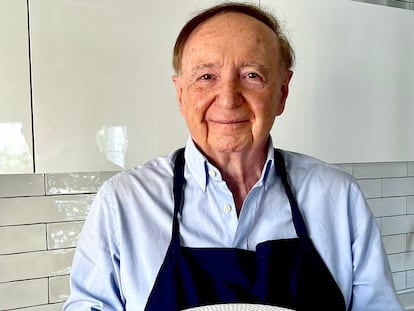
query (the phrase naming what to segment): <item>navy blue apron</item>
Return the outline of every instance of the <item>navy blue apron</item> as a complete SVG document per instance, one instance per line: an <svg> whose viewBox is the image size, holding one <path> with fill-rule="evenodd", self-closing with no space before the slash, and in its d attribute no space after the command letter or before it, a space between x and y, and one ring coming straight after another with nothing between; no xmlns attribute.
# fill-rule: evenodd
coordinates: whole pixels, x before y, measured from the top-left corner
<svg viewBox="0 0 414 311"><path fill-rule="evenodd" d="M202 248L182 247L180 243L178 214L183 207L185 182L184 175L184 149L179 151L175 161L173 190L175 203L173 220L172 237L163 263L159 271L145 308L146 311L171 311L207 305L230 303L245 303L273 305L298 310L326 310L333 311L346 310L343 296L335 281L309 238L305 224L289 184L283 157L279 151L275 149L275 162L276 174L281 178L291 206L292 218L298 238L266 241L258 244L255 251L231 248Z"/></svg>

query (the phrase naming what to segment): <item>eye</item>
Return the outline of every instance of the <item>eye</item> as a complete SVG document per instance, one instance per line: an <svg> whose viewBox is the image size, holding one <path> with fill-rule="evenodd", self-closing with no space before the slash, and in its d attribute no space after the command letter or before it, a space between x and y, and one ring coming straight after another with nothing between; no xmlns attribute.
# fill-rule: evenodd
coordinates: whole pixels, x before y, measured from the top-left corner
<svg viewBox="0 0 414 311"><path fill-rule="evenodd" d="M242 80L245 87L250 88L263 88L267 83L267 79L266 81L265 75L260 72L254 71L250 71L246 70L246 71L242 76Z"/></svg>
<svg viewBox="0 0 414 311"><path fill-rule="evenodd" d="M249 78L256 78L259 76L255 73L251 72L252 73L248 73L247 76Z"/></svg>
<svg viewBox="0 0 414 311"><path fill-rule="evenodd" d="M213 79L213 75L211 74L204 74L198 79L203 80L209 80Z"/></svg>
<svg viewBox="0 0 414 311"><path fill-rule="evenodd" d="M247 76L246 74L247 78L252 79L257 79L261 77L256 73L255 72L251 72L247 74Z"/></svg>

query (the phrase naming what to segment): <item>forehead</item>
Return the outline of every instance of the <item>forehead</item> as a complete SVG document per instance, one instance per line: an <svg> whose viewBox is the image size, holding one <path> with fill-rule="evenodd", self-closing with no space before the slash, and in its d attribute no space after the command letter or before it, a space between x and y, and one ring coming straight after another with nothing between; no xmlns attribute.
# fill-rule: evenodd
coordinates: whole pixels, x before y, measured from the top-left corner
<svg viewBox="0 0 414 311"><path fill-rule="evenodd" d="M187 41L184 48L183 58L184 64L191 59L202 56L207 57L212 57L215 53L220 54L232 54L240 57L243 53L251 57L267 57L273 59L278 58L279 54L279 42L276 35L271 28L260 21L246 14L230 12L217 15L207 20L194 29Z"/></svg>

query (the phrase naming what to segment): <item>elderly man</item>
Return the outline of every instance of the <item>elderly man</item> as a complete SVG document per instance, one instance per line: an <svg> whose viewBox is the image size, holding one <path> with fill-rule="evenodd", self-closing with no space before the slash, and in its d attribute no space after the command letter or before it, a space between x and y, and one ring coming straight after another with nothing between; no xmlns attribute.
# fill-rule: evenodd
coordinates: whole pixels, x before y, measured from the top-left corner
<svg viewBox="0 0 414 311"><path fill-rule="evenodd" d="M164 158L157 158L136 169L120 173L104 184L97 195L80 238L73 265L71 280L71 293L64 310L178 310L207 305L230 303L264 304L298 310L402 310L394 291L389 268L376 224L356 182L340 170L307 156L274 149L269 134L275 118L283 112L292 74L293 52L274 17L254 6L234 3L219 5L202 12L187 23L178 37L174 51L174 66L177 74L173 77L181 113L185 119L191 136L185 147Z"/></svg>

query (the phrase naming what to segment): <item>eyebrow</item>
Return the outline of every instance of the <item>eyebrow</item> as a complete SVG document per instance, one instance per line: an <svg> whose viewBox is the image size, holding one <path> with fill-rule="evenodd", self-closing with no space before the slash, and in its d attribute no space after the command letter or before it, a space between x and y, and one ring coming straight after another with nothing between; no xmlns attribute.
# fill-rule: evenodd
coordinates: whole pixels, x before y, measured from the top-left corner
<svg viewBox="0 0 414 311"><path fill-rule="evenodd" d="M192 71L190 72L194 73L202 69L208 68L212 68L219 67L213 63L202 63L204 64L200 64L190 70Z"/></svg>
<svg viewBox="0 0 414 311"><path fill-rule="evenodd" d="M203 64L198 64L198 65L192 68L191 67L190 75L191 79L194 79L201 73L199 72L205 69L211 69L219 67L216 64L212 63L201 63Z"/></svg>
<svg viewBox="0 0 414 311"><path fill-rule="evenodd" d="M254 67L259 69L261 73L267 74L271 71L270 70L269 66L265 65L261 63L251 62L249 62L242 65L242 68L250 67Z"/></svg>

